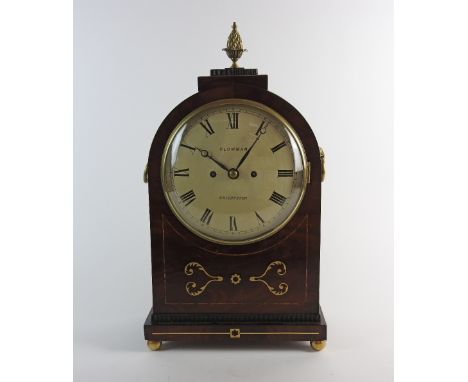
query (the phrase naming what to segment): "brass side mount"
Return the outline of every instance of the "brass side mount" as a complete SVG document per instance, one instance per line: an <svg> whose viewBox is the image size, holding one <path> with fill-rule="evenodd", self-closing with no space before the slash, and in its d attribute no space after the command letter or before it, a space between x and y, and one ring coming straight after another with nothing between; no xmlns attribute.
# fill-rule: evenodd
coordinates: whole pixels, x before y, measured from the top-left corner
<svg viewBox="0 0 468 382"><path fill-rule="evenodd" d="M148 165L147 163L144 170L143 179L144 183L148 183Z"/></svg>
<svg viewBox="0 0 468 382"><path fill-rule="evenodd" d="M324 151L320 146L319 148L320 152L321 170L321 182L323 182L325 178L325 172L326 174L325 167L325 155Z"/></svg>

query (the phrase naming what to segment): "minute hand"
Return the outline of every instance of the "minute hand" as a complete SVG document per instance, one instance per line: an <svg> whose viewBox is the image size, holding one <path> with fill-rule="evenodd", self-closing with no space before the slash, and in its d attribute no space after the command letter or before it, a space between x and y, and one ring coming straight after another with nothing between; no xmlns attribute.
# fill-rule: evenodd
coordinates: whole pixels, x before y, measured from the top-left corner
<svg viewBox="0 0 468 382"><path fill-rule="evenodd" d="M260 134L255 140L248 150L246 151L240 160L236 168L237 171L241 165L245 160L251 151L254 146L258 141L260 137Z"/></svg>

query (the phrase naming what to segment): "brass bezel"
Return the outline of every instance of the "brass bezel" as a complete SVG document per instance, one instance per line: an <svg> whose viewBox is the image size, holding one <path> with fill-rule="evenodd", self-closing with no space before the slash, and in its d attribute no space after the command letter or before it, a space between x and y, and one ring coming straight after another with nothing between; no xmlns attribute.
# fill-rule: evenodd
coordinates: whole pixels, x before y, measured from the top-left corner
<svg viewBox="0 0 468 382"><path fill-rule="evenodd" d="M166 200L172 212L180 223L197 236L210 242L225 245L243 245L250 244L261 241L272 236L281 230L290 221L297 211L302 203L307 186L307 171L307 157L301 140L288 121L279 113L267 106L258 102L247 99L235 98L230 98L209 102L197 108L184 117L176 126L171 133L165 145L162 156L160 172L162 189ZM206 109L230 104L242 104L258 108L272 115L282 123L293 138L297 145L302 159L303 176L299 199L291 212L282 223L270 231L251 239L233 241L213 238L201 232L184 220L175 207L169 197L165 181L165 170L168 151L175 137L181 128L195 115Z"/></svg>

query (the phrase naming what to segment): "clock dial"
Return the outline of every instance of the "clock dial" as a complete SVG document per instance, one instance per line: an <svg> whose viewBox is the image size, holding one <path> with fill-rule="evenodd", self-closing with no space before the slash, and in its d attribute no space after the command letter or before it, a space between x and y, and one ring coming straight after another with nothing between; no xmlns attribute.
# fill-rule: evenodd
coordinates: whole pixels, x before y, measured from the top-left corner
<svg viewBox="0 0 468 382"><path fill-rule="evenodd" d="M261 240L274 234L286 224L300 205L306 186L306 157L301 142L288 122L274 111L256 102L235 99L214 102L197 109L178 124L171 135L164 150L162 164L162 183L167 202L176 216L187 228L204 239L223 244L246 244Z"/></svg>

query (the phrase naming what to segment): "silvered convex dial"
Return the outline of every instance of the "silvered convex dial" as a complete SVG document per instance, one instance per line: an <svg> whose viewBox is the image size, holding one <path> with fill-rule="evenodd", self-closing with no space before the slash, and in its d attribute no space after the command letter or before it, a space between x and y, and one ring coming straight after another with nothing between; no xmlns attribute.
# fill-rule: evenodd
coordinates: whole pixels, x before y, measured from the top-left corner
<svg viewBox="0 0 468 382"><path fill-rule="evenodd" d="M244 244L260 240L277 232L292 216L301 202L306 184L305 167L306 159L301 143L292 128L283 117L263 105L248 100L226 100L208 104L189 115L175 128L164 150L162 166L162 180L166 198L175 216L191 231L207 240L225 244Z"/></svg>

